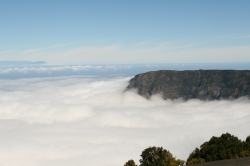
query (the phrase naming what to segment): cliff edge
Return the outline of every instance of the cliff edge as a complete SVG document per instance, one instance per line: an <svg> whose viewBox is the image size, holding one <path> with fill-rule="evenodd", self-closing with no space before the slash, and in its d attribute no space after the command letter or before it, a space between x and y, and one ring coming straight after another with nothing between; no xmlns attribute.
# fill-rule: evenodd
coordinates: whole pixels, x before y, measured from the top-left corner
<svg viewBox="0 0 250 166"><path fill-rule="evenodd" d="M250 97L250 70L193 70L183 71L163 70L159 70L161 71L156 71L139 74L130 80L126 90L133 89L138 89L138 93L146 98L150 98L151 95L158 94L162 94L163 99L175 99L180 98L189 99L193 99L195 98L203 100L208 100L238 98L244 96Z"/></svg>

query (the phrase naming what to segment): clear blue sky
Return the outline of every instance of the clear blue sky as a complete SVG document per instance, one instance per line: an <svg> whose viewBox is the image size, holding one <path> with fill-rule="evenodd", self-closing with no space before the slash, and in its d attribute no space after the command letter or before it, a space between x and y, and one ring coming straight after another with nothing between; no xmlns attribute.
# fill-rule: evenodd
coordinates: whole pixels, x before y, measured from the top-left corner
<svg viewBox="0 0 250 166"><path fill-rule="evenodd" d="M232 62L250 62L250 0L209 0L205 1L197 0L174 0L172 1L162 0L88 0L90 1L80 0L0 0L0 60L29 60L33 61L42 60L52 64L121 63L167 63Z"/></svg>

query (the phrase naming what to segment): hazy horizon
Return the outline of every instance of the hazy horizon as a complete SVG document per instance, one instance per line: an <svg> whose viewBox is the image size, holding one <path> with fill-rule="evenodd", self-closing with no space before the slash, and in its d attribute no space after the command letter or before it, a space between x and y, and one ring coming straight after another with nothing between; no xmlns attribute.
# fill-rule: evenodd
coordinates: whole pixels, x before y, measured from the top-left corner
<svg viewBox="0 0 250 166"><path fill-rule="evenodd" d="M250 62L232 63L179 63L143 64L86 64L80 65L82 64L74 65L54 65L48 64L43 61L34 62L26 61L0 61L0 79L15 79L22 78L45 77L68 76L108 76L112 77L120 75L121 76L133 76L138 74L147 72L151 71L164 70L180 70L178 71L187 70L250 70Z"/></svg>

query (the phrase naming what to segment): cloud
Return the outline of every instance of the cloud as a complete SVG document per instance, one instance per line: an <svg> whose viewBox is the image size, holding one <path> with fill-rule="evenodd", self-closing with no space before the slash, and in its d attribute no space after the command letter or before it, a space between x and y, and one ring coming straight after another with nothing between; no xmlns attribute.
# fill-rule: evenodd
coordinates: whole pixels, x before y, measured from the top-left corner
<svg viewBox="0 0 250 166"><path fill-rule="evenodd" d="M24 51L20 52L20 54L29 54L38 52L42 52L43 51L52 49L66 46L74 44L74 42L70 43L62 44L57 44L52 46L40 48L29 49Z"/></svg>
<svg viewBox="0 0 250 166"><path fill-rule="evenodd" d="M67 166L75 165L110 166L122 165L128 160L132 158L138 163L141 151L150 146L162 146L170 151L179 158L186 159L189 153L196 147L213 136L219 136L223 133L228 132L237 136L243 140L249 135L250 115L249 109L250 105L249 99L245 98L234 100L209 101L191 100L185 102L181 100L164 100L158 95L154 96L149 100L137 95L136 91L123 92L130 78L126 77L109 78L103 77L54 77L50 78L36 78L12 80L0 80L0 132L1 136L0 141L0 161L1 165L16 166L26 165L39 166L45 165L50 166L58 165Z"/></svg>
<svg viewBox="0 0 250 166"><path fill-rule="evenodd" d="M47 66L29 67L9 67L0 69L0 74L18 73L27 73L31 72L42 73L49 73L55 71L71 71L75 72L77 71L94 70L99 70L103 68L101 65L66 65L64 66ZM110 66L108 66L104 68L106 68L110 69ZM115 69L114 67L113 69Z"/></svg>
<svg viewBox="0 0 250 166"><path fill-rule="evenodd" d="M152 44L150 41L144 41L128 45L120 42L104 45L99 45L88 46L84 45L80 46L73 45L73 43L53 45L48 47L27 49L23 51L13 53L13 51L7 52L9 51L0 52L1 59L16 60L24 60L37 61L42 60L47 62L50 64L131 64L154 63L197 63L228 62L249 62L250 58L249 54L250 50L250 46L246 44L231 46L221 46L220 40L229 38L230 41L235 37L241 40L249 38L249 35L241 36L230 35L226 36L223 36L211 38L206 42L210 42L210 47L201 46L204 44L190 40L180 40L168 42L161 42ZM4 56L5 52L9 54ZM209 46L209 43L205 44ZM219 43L216 45L213 43Z"/></svg>
<svg viewBox="0 0 250 166"><path fill-rule="evenodd" d="M14 50L9 50L5 51L1 51L0 54L1 55L9 54L10 53L14 52Z"/></svg>
<svg viewBox="0 0 250 166"><path fill-rule="evenodd" d="M121 75L132 76L137 74L146 72L150 71L163 70L192 70L207 69L205 70L215 69L222 70L220 69L249 70L250 63L245 62L237 63L177 63L155 64L128 64L118 65L120 64L112 65L107 65L103 64L99 65L41 65L37 64L33 65L26 65L22 62L17 61L11 65L2 65L0 69L0 79L14 79L21 78L44 77L68 76L76 75L85 76L91 76L89 75L96 76L104 76L110 75L108 76ZM14 65L17 64L23 64L21 65ZM5 62L2 64L6 64Z"/></svg>
<svg viewBox="0 0 250 166"><path fill-rule="evenodd" d="M249 45L238 46L222 47L200 47L196 45L187 43L159 43L156 45L150 45L146 43L140 43L129 46L126 46L120 43L116 43L111 45L103 46L86 46L71 48L66 48L62 50L53 50L39 49L25 51L15 57L22 61L27 59L35 61L38 60L43 60L49 63L54 64L84 64L88 63L93 64L114 64L157 63L189 63L212 62L245 62L250 61L249 57L250 47Z"/></svg>

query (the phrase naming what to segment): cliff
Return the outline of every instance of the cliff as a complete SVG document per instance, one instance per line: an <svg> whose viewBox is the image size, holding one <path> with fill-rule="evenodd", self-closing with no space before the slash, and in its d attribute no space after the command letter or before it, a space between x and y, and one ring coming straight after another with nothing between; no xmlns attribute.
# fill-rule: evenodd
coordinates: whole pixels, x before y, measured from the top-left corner
<svg viewBox="0 0 250 166"><path fill-rule="evenodd" d="M191 99L195 98L203 100L211 100L223 98L223 99L236 98L244 96L250 96L250 70L206 70L180 71L164 70L159 71L149 72L137 75L129 81L129 85L127 86L126 90L133 89L133 88L138 89L138 93L143 96L147 98L154 94L162 94L164 99L174 99L178 98Z"/></svg>

